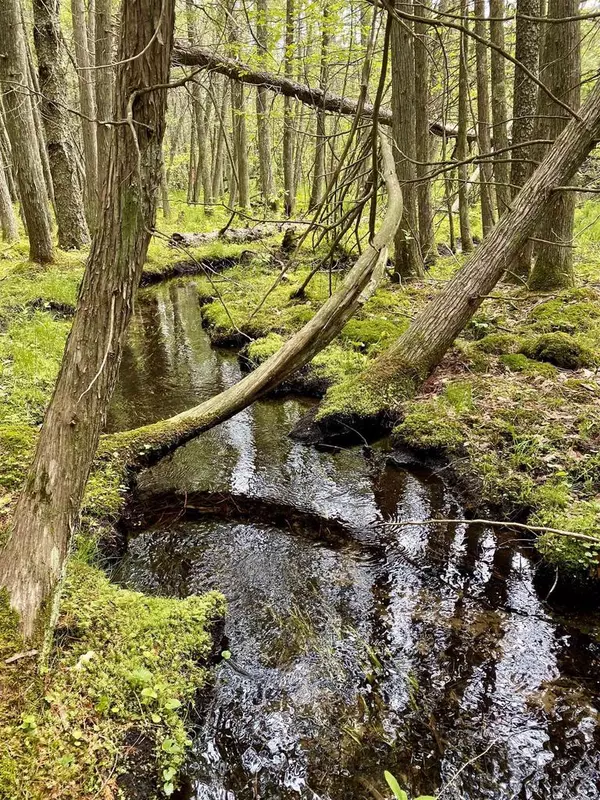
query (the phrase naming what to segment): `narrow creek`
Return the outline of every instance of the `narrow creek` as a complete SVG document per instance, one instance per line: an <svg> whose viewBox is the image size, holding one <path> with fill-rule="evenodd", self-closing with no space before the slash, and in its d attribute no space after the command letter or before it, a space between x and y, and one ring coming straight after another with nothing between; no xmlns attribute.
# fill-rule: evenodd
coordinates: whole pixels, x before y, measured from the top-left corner
<svg viewBox="0 0 600 800"><path fill-rule="evenodd" d="M222 645L232 656L217 667L214 684L202 699L183 797L207 800L311 798L330 800L388 797L382 771L388 769L415 795L436 793L444 785L447 800L599 798L600 794L600 652L595 615L550 608L536 588L535 567L529 547L509 534L476 525L381 527L378 523L394 519L461 518L460 504L439 476L408 466L381 441L367 454L362 447L326 452L292 441L287 434L311 401L283 398L263 401L193 441L139 476L136 500L140 508L150 507L156 497L179 512L158 514L150 527L130 533L127 550L113 569L113 579L128 587L176 597L218 588L229 600ZM202 326L194 283L190 281L152 287L141 294L109 420L110 430L130 428L174 414L229 386L241 377L235 353L213 350ZM211 513L203 513L195 498L221 498Z"/></svg>

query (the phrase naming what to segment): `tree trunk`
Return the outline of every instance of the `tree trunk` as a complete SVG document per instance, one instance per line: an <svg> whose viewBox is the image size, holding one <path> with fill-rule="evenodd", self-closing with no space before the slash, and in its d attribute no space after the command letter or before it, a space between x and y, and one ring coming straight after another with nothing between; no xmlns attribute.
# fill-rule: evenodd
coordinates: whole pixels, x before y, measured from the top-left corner
<svg viewBox="0 0 600 800"><path fill-rule="evenodd" d="M507 114L505 57L493 48L490 52L491 70L491 102L494 149L503 151L494 162L493 170L498 211L500 217L510 205L511 194L509 182L509 165L506 158L506 149L509 144L507 128ZM504 31L505 23L500 20L505 16L505 0L490 0L490 42L505 50Z"/></svg>
<svg viewBox="0 0 600 800"><path fill-rule="evenodd" d="M129 125L115 128L111 160L100 207L102 212L81 287L77 309L54 392L38 440L35 456L15 509L12 532L0 560L0 586L7 589L11 605L19 615L24 638L30 639L45 624L53 595L60 578L90 468L116 379L122 348L155 217L156 191L159 183L166 100L165 89L145 89L168 82L174 19L174 0L141 0L123 4L115 106L118 119L125 119L131 94L137 93L132 108L139 149L134 142Z"/></svg>
<svg viewBox="0 0 600 800"><path fill-rule="evenodd" d="M393 118L392 127L395 143L395 158L398 177L403 192L404 208L402 221L397 231L395 239L394 273L396 280L405 281L424 276L424 266L420 255L415 186L416 174L415 163L416 155L415 102L415 69L412 31L408 22L401 24L397 19L392 22L391 41L392 99L392 110ZM403 10L412 11L412 0L410 4L402 3Z"/></svg>
<svg viewBox="0 0 600 800"><path fill-rule="evenodd" d="M64 107L64 94L67 81L59 13L61 0L33 0L34 30L34 42L37 55L40 91L42 95L42 116L44 123L50 168L54 187L56 220L58 228L58 244L63 250L79 249L89 241L73 143L70 133L67 113Z"/></svg>
<svg viewBox="0 0 600 800"><path fill-rule="evenodd" d="M0 227L2 231L2 240L9 243L16 241L18 238L18 227L17 220L10 195L2 153L0 149Z"/></svg>
<svg viewBox="0 0 600 800"><path fill-rule="evenodd" d="M487 50L486 45L478 41L476 47L477 83L478 145L480 154L489 154L491 149L489 82ZM494 208L492 192L492 162L486 159L480 166L480 181L482 228L484 237L494 225ZM486 38L485 8L485 0L475 0L475 31L481 38Z"/></svg>
<svg viewBox="0 0 600 800"><path fill-rule="evenodd" d="M287 218L293 215L295 204L294 169L294 154L293 145L294 141L293 118L293 105L291 96L284 96L283 157L284 197L284 213ZM286 79L292 80L293 76L295 5L295 0L286 0L285 37L284 72Z"/></svg>
<svg viewBox="0 0 600 800"><path fill-rule="evenodd" d="M381 389L385 385L385 396L399 400L413 392L440 362L457 337L504 273L507 264L512 262L534 230L541 215L548 211L557 187L566 185L587 156L600 132L600 83L598 81L580 112L580 119L572 119L557 139L544 160L514 200L511 208L502 217L466 264L414 319L405 333L384 353L373 361L358 383L362 395L371 388L381 398Z"/></svg>
<svg viewBox="0 0 600 800"><path fill-rule="evenodd" d="M466 32L460 32L459 67L458 127L457 143L455 152L459 165L457 170L458 174L458 188L459 220L462 252L467 253L473 251L473 243L471 235L469 213L469 183L468 166L463 163L468 157L468 146L467 137L469 106L468 44L469 40ZM461 7L462 23L465 28L469 25L467 16L468 4L467 0L461 0Z"/></svg>
<svg viewBox="0 0 600 800"><path fill-rule="evenodd" d="M274 177L272 157L271 137L269 119L269 101L268 90L263 86L258 86L256 92L257 131L260 183L262 200L264 205L272 210L277 209L277 195ZM257 0L256 42L259 49L258 60L262 67L266 62L266 56L269 52L268 15L267 0Z"/></svg>
<svg viewBox="0 0 600 800"><path fill-rule="evenodd" d="M47 200L46 188L31 105L27 88L29 84L28 66L19 0L3 0L0 34L0 52L4 57L0 58L0 79L3 85L3 99L6 127L10 143L12 158L18 184L22 210L29 238L31 260L46 264L53 260L53 248Z"/></svg>
<svg viewBox="0 0 600 800"><path fill-rule="evenodd" d="M326 157L326 115L324 110L318 110L316 117L316 128L315 155L313 176L309 206L309 211L314 210L322 202L325 185ZM320 63L320 79L319 84L325 98L326 96L329 79L329 70L328 66L330 33L329 28L328 0L325 0L322 13L321 48Z"/></svg>
<svg viewBox="0 0 600 800"><path fill-rule="evenodd" d="M233 140L236 168L238 194L237 203L241 209L249 209L250 203L248 152L248 147L245 108L245 91L242 83L232 82L232 108Z"/></svg>
<svg viewBox="0 0 600 800"><path fill-rule="evenodd" d="M540 0L517 0L516 21L515 58L537 77L539 73L540 41L540 24L536 18L541 16ZM538 87L519 66L515 66L513 97L513 109L512 144L517 145L530 141L534 138L538 93ZM513 198L533 173L535 167L531 162L535 156L535 148L530 146L517 148L512 152L511 174L511 191ZM533 244L528 242L507 273L507 280L519 284L526 283L530 273Z"/></svg>
<svg viewBox="0 0 600 800"><path fill-rule="evenodd" d="M435 261L437 253L435 248L433 202L431 181L426 176L430 168L425 164L431 160L432 150L428 113L430 98L430 56L427 45L428 28L426 24L415 21L415 40L414 44L415 64L415 116L416 138L416 175L419 180L417 187L417 198L419 241L422 262L429 264ZM414 15L426 19L429 14L428 8L419 0L414 5Z"/></svg>
<svg viewBox="0 0 600 800"><path fill-rule="evenodd" d="M86 16L83 0L71 0L75 59L77 67L81 114L83 115L81 122L85 168L85 195L86 217L90 231L94 231L97 218L98 190L98 153L97 140L95 86L89 58Z"/></svg>
<svg viewBox="0 0 600 800"><path fill-rule="evenodd" d="M95 43L95 61L96 67L113 63L112 10L112 0L96 0L95 19L96 38ZM113 115L114 77L113 67L97 69L95 73L97 117L100 122L111 119ZM102 183L107 173L112 132L111 126L100 124L97 129L98 167L99 191Z"/></svg>
<svg viewBox="0 0 600 800"><path fill-rule="evenodd" d="M580 24L575 18L579 12L579 0L548 0L548 16L552 18L571 17L569 22L548 24L545 33L541 77L555 96L577 111L580 101L581 60L580 55ZM535 245L535 261L529 284L531 289L549 291L571 286L574 282L573 263L573 237L576 193L571 191L556 194L541 223ZM539 110L541 138L554 139L568 122L569 116L544 93L540 93Z"/></svg>

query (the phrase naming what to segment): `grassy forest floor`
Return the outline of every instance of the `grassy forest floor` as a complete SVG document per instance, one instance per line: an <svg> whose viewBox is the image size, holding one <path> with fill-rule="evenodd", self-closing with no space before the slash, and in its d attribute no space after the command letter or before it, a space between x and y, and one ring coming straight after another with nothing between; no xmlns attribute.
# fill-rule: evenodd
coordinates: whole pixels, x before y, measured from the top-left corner
<svg viewBox="0 0 600 800"><path fill-rule="evenodd" d="M384 412L393 423L392 440L443 460L462 489L470 507L490 507L500 518L527 519L530 523L580 532L598 538L598 546L547 533L536 541L546 560L577 575L596 574L600 544L600 233L597 203L588 202L578 210L577 287L547 296L504 285L495 290L419 395L409 401L382 395L369 412ZM211 626L225 611L223 598L216 594L182 600L151 598L112 586L94 564L98 540L109 535L127 491L126 478L116 458L96 467L87 490L82 523L70 561L59 619L46 671L39 676L30 657L4 662L21 649L6 601L0 603L0 731L0 798L113 798L119 785L126 786L122 757L124 744L132 764L153 761L156 774L147 775L146 798L157 778L169 794L187 744L186 716L192 699L207 678L204 664L212 649ZM8 531L12 509L55 380L83 268L84 253L60 253L55 264L42 268L27 262L25 240L0 252L0 537ZM249 361L257 364L277 349L284 338L306 322L329 293L329 274L317 273L302 298L289 299L292 292L308 274L317 257L308 243L301 257L275 289L267 294L283 263L276 237L248 245L212 244L193 250L196 259L246 255L240 264L217 276L196 278L204 321L215 344L244 344ZM297 388L325 394L320 415L333 411L352 417L355 409L345 407L346 387L357 380L368 361L385 348L460 265L461 257L441 257L423 281L402 287L386 282L336 340L294 381ZM188 258L159 239L152 242L146 273L163 275L174 261ZM212 230L224 222L185 207L167 230ZM259 312L249 315L268 294ZM341 273L330 276L333 289Z"/></svg>

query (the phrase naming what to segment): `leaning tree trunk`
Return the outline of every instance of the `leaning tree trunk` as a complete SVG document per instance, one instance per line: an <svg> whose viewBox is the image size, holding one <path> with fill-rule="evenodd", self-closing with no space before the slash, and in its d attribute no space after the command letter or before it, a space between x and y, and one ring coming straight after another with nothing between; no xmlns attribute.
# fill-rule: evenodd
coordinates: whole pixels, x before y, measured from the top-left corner
<svg viewBox="0 0 600 800"><path fill-rule="evenodd" d="M415 318L405 333L386 351L372 362L356 385L361 389L355 404L357 409L365 408L361 399L371 390L381 406L386 403L385 397L396 403L414 392L439 363L460 333L504 273L507 264L512 262L534 230L539 219L550 207L558 188L567 184L592 148L600 132L600 83L598 81L580 112L579 119L572 119L554 143L544 160L514 200L511 209L506 212L466 264ZM350 408L353 400L348 397Z"/></svg>
<svg viewBox="0 0 600 800"><path fill-rule="evenodd" d="M260 183L263 204L268 208L275 210L277 206L277 198L273 167L270 126L269 119L269 99L268 90L263 86L258 86L256 92L257 131ZM256 42L259 49L258 62L263 66L266 62L266 57L269 51L268 16L267 0L257 0Z"/></svg>
<svg viewBox="0 0 600 800"><path fill-rule="evenodd" d="M3 102L6 115L5 120L22 208L29 239L31 260L44 263L53 261L53 248L45 182L32 110L27 89L29 83L28 66L19 0L3 0L0 14L0 78L3 88Z"/></svg>
<svg viewBox="0 0 600 800"><path fill-rule="evenodd" d="M550 291L574 285L573 262L573 238L576 194L573 190L557 194L544 217L537 233L535 248L535 261L529 283L530 289ZM548 0L548 17L555 18L567 17L568 21L548 25L545 33L541 77L555 95L575 110L579 107L581 70L580 43L580 24L576 18L579 11L579 0ZM568 122L569 116L544 93L540 93L539 110L541 138L554 139Z"/></svg>
<svg viewBox="0 0 600 800"><path fill-rule="evenodd" d="M540 23L541 7L540 0L517 0L517 14L515 40L515 57L519 64L515 66L513 96L513 108L512 145L521 145L532 140L534 136L538 96L538 85L520 68L521 64L537 77L539 73L540 39ZM533 160L535 155L535 147L529 146L513 150L511 168L511 192L514 197L534 172ZM530 273L533 243L528 242L507 272L507 280L519 284L526 283Z"/></svg>
<svg viewBox="0 0 600 800"><path fill-rule="evenodd" d="M493 169L498 212L500 217L510 205L511 195L509 183L509 165L506 158L506 149L509 145L507 126L506 73L504 56L493 48L490 53L491 69L491 104L493 127L492 133L494 145L494 149L503 151L495 160ZM502 20L505 15L505 0L490 0L490 41L498 47L505 50L504 24Z"/></svg>
<svg viewBox="0 0 600 800"><path fill-rule="evenodd" d="M97 219L98 197L98 157L95 88L93 72L90 68L90 54L88 48L88 42L86 16L83 0L71 0L71 7L73 26L74 52L78 73L78 80L81 112L83 116L81 123L85 169L85 188L86 214L89 230L94 231Z"/></svg>
<svg viewBox="0 0 600 800"><path fill-rule="evenodd" d="M482 156L490 153L491 148L489 82L487 48L483 43L477 40L476 47L478 137L479 152ZM490 231L494 224L494 208L492 192L492 164L488 159L480 164L480 182L482 229L484 236ZM485 0L475 0L475 33L482 38L486 38L485 7Z"/></svg>
<svg viewBox="0 0 600 800"><path fill-rule="evenodd" d="M62 35L60 27L60 0L33 0L34 30L34 42L37 55L40 90L42 97L42 113L55 199L55 212L58 231L58 244L63 250L79 249L89 241L73 143L69 127L69 122L64 103L65 86L67 82Z"/></svg>
<svg viewBox="0 0 600 800"><path fill-rule="evenodd" d="M130 318L155 216L156 192L159 182L167 90L148 88L168 83L173 30L175 0L140 0L123 4L115 107L118 119L126 119L129 105L137 135L137 146L129 126L119 125L114 132L111 161L102 196L102 215L84 275L76 313L53 396L40 433L36 453L15 510L12 532L0 560L0 586L8 591L11 605L18 613L24 638L31 638L42 625L61 574L89 472L116 378L126 329Z"/></svg>
<svg viewBox="0 0 600 800"><path fill-rule="evenodd" d="M397 280L405 281L424 276L424 268L419 249L415 183L416 177L415 163L416 157L415 101L415 71L413 41L413 33L408 22L403 23L395 19L392 23L391 40L392 108L393 119L392 126L396 146L395 153L397 173L403 191L404 207L403 218L395 237L394 273ZM402 3L402 8L406 8L408 3Z"/></svg>

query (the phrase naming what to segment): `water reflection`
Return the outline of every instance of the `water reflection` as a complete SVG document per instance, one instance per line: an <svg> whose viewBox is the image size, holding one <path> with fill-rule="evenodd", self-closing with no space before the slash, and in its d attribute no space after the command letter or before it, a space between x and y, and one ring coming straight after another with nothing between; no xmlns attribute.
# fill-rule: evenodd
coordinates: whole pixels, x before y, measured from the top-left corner
<svg viewBox="0 0 600 800"><path fill-rule="evenodd" d="M598 736L599 645L580 629L578 616L558 620L534 592L532 561L507 535L474 524L428 525L382 529L385 547L378 557L354 543L335 547L260 521L182 520L135 536L114 577L125 584L157 593L183 596L216 587L226 595L230 606L225 631L233 660L221 666L197 737L190 772L192 798L371 798L386 791L381 772L389 768L415 795L449 787L443 797L474 800L598 798L600 791ZM359 448L327 454L291 441L286 435L307 405L303 401L263 401L185 446L140 477L140 497L157 492L229 491L284 503L342 521L355 541L372 535L375 523L392 519L461 518L456 498L437 480L387 465L383 446L367 459ZM123 377L110 416L111 427L129 427L178 412L239 379L236 358L212 350L201 327L193 285L154 288L140 304L122 368Z"/></svg>

